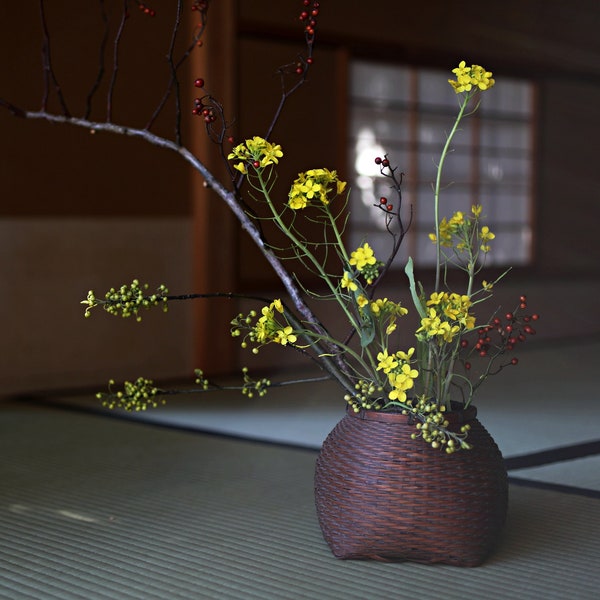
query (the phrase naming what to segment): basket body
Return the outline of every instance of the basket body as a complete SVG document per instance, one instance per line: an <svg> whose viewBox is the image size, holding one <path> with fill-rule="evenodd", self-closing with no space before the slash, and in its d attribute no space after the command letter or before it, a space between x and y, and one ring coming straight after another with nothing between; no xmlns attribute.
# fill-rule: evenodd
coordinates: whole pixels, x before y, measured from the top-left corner
<svg viewBox="0 0 600 600"><path fill-rule="evenodd" d="M421 439L410 439L415 429L405 415L372 411L348 412L327 437L317 460L315 476L315 496L318 518L325 539L335 556L344 559L408 560L425 563L442 563L465 567L480 565L496 545L505 521L508 497L507 475L502 456L493 439L477 419L475 407L471 407L463 413L449 413L450 428L459 429L462 423L470 423L469 441L474 448L449 455L433 448Z"/></svg>

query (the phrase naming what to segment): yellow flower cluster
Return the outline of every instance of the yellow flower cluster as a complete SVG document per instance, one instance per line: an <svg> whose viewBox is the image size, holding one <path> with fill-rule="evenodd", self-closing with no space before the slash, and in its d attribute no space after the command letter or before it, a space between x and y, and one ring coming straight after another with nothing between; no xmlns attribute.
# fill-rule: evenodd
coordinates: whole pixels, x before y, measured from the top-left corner
<svg viewBox="0 0 600 600"><path fill-rule="evenodd" d="M398 316L403 316L408 314L408 310L399 303L391 301L386 298L373 300L370 305L371 312L381 323L387 317L387 321L385 325L385 331L386 335L390 335L396 328L396 320Z"/></svg>
<svg viewBox="0 0 600 600"><path fill-rule="evenodd" d="M262 315L258 320L251 335L252 340L262 344L270 342L274 342L283 345L296 343L297 337L294 333L293 329L287 322L283 325L279 323L276 317L276 313L284 315L284 309L280 299L275 299L269 306L265 306L261 311Z"/></svg>
<svg viewBox="0 0 600 600"><path fill-rule="evenodd" d="M336 171L321 168L319 169L313 169L299 174L297 179L293 183L289 195L289 199L288 206L294 210L304 209L314 200L318 200L324 205L328 205L331 199L329 195L335 190L335 195L342 194L346 187L346 182L339 180Z"/></svg>
<svg viewBox="0 0 600 600"><path fill-rule="evenodd" d="M480 232L479 237L482 243L480 249L485 253L490 252L490 246L486 243L490 240L492 240L495 238L495 234L491 232L487 226L482 227Z"/></svg>
<svg viewBox="0 0 600 600"><path fill-rule="evenodd" d="M429 339L438 337L440 343L451 343L460 331L469 330L475 328L475 317L468 312L472 303L469 296L446 292L432 293L427 303L427 316L421 319L421 325L416 334L422 333L424 337Z"/></svg>
<svg viewBox="0 0 600 600"><path fill-rule="evenodd" d="M478 65L473 65L467 67L465 61L461 61L458 67L452 70L456 77L456 80L448 80L456 93L469 92L475 87L482 91L490 89L496 82L492 77L492 72L488 72L482 67Z"/></svg>
<svg viewBox="0 0 600 600"><path fill-rule="evenodd" d="M377 261L373 250L368 243L363 243L365 244L352 252L350 257L349 264L356 267L359 272L364 270L369 265L375 265Z"/></svg>
<svg viewBox="0 0 600 600"><path fill-rule="evenodd" d="M282 157L283 153L280 145L273 144L258 136L254 136L252 139L248 139L234 148L228 156L228 160L240 160L233 167L245 175L247 172L247 165L251 164L256 168L263 168L270 165L278 163L278 159Z"/></svg>
<svg viewBox="0 0 600 600"><path fill-rule="evenodd" d="M464 212L458 211L448 220L444 217L440 223L439 228L440 245L446 247L453 247L453 236L459 232L460 228L464 226L465 222ZM430 240L435 243L437 239L435 233L430 233L429 236Z"/></svg>
<svg viewBox="0 0 600 600"><path fill-rule="evenodd" d="M415 379L419 376L418 370L411 368L411 360L414 352L414 348L410 348L408 352L399 351L392 355L389 355L387 349L377 354L378 365L376 370L382 370L388 377L389 384L392 388L388 395L389 399L401 402L405 402L407 398L407 391L413 388Z"/></svg>
<svg viewBox="0 0 600 600"><path fill-rule="evenodd" d="M482 208L479 204L471 207L472 216L466 216L463 212L457 211L448 221L444 216L439 225L439 231L440 245L444 247L454 247L458 252L463 251L471 246L473 237L472 233L481 215ZM481 243L480 250L485 253L489 252L491 248L488 242L495 238L495 234L490 231L489 227L484 226L477 232L477 237ZM430 233L429 237L432 242L436 244L437 238L435 233Z"/></svg>

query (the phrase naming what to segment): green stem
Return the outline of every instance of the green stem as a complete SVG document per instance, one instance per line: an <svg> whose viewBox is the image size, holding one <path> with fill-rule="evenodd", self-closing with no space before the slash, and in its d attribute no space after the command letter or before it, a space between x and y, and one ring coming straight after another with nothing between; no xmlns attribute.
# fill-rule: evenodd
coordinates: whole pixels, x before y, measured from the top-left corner
<svg viewBox="0 0 600 600"><path fill-rule="evenodd" d="M441 154L437 170L434 194L434 214L436 242L436 265L435 292L439 292L440 283L441 261L441 246L439 224L439 199L443 166L447 155L449 151L451 142L457 130L471 96L467 93L463 98L460 108L452 129L447 137L444 147Z"/></svg>
<svg viewBox="0 0 600 600"><path fill-rule="evenodd" d="M352 327L359 329L360 325L356 320L340 296L337 292L337 288L332 282L330 277L321 264L313 254L307 247L292 231L284 222L279 213L273 205L267 185L262 175L262 171L257 170L256 173L260 186L260 190L273 216L275 222L281 231L285 234L295 247L301 251L302 255L307 258L327 285L332 294L344 312Z"/></svg>

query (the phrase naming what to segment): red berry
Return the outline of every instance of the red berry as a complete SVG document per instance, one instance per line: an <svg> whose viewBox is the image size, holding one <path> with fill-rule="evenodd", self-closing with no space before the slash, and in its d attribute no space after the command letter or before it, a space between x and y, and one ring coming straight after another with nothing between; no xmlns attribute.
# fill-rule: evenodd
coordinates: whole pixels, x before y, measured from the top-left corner
<svg viewBox="0 0 600 600"><path fill-rule="evenodd" d="M539 315L537 314L533 314L532 316L531 314L531 319L534 320L534 321L539 319Z"/></svg>
<svg viewBox="0 0 600 600"><path fill-rule="evenodd" d="M386 207L387 211L391 211L390 212L393 210L393 206L392 204L388 204Z"/></svg>
<svg viewBox="0 0 600 600"><path fill-rule="evenodd" d="M387 198L385 197L381 197L380 200L380 204L387 204Z"/></svg>
<svg viewBox="0 0 600 600"><path fill-rule="evenodd" d="M524 303L528 300L527 299L525 295L521 295L523 296L520 296L520 302Z"/></svg>
<svg viewBox="0 0 600 600"><path fill-rule="evenodd" d="M472 369L471 368L471 363L467 362L465 362L464 366L466 370Z"/></svg>
<svg viewBox="0 0 600 600"><path fill-rule="evenodd" d="M388 167L389 165L390 164L388 159L386 158L384 159L383 159L381 164L385 167Z"/></svg>
<svg viewBox="0 0 600 600"><path fill-rule="evenodd" d="M374 161L378 165L382 163L382 161L381 157L376 157Z"/></svg>
<svg viewBox="0 0 600 600"><path fill-rule="evenodd" d="M199 78L194 81L194 86L198 88L203 88L205 83L203 79L201 78Z"/></svg>
<svg viewBox="0 0 600 600"><path fill-rule="evenodd" d="M460 344L462 348L466 348L468 346L469 342L467 340L463 339L464 340L461 340Z"/></svg>
<svg viewBox="0 0 600 600"><path fill-rule="evenodd" d="M508 333L512 332L513 330L513 329L512 325L508 325L505 327L505 331Z"/></svg>
<svg viewBox="0 0 600 600"><path fill-rule="evenodd" d="M516 358L512 358L511 363L513 365L517 365L518 363L518 359Z"/></svg>
<svg viewBox="0 0 600 600"><path fill-rule="evenodd" d="M254 163L252 163L255 168L258 168L260 166L260 162L256 160L254 161L252 162Z"/></svg>
<svg viewBox="0 0 600 600"><path fill-rule="evenodd" d="M513 313L507 313L505 316L506 320L511 321L512 321L514 317Z"/></svg>

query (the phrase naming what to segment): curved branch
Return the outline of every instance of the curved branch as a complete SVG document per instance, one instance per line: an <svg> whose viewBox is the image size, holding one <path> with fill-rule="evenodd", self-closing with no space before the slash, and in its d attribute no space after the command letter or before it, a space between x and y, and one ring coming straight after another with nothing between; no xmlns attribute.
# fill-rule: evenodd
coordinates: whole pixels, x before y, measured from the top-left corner
<svg viewBox="0 0 600 600"><path fill-rule="evenodd" d="M227 189L199 159L187 148L179 145L174 141L159 136L145 129L135 129L108 122L97 122L86 119L52 114L42 111L23 111L23 118L45 120L53 123L68 124L84 128L93 131L103 131L141 139L151 144L168 149L177 153L197 171L204 177L207 185L224 201L234 214L244 229L259 248L283 284L297 310L306 321L317 324L318 320L303 299L301 291L296 284L294 278L289 274L273 251L265 244L256 225L238 202L235 191Z"/></svg>

